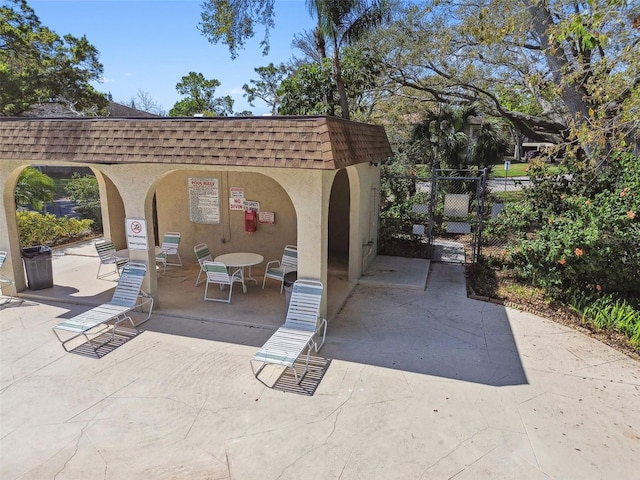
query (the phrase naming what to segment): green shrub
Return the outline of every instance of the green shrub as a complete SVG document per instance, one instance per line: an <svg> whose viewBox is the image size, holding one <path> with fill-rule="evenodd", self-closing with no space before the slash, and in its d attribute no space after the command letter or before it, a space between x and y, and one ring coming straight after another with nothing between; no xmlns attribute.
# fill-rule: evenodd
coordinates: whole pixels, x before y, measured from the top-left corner
<svg viewBox="0 0 640 480"><path fill-rule="evenodd" d="M512 208L504 212L505 223L515 227L524 228L517 243L511 246L510 259L522 277L542 287L553 298L565 300L578 292L609 293L621 298L640 297L640 227L640 174L637 167L638 158L628 155L614 158L607 169L589 170L578 166L571 172L564 170L559 176L549 177L534 169L534 187L527 192L527 200L520 209Z"/></svg>
<svg viewBox="0 0 640 480"><path fill-rule="evenodd" d="M630 345L636 349L640 350L640 307L622 299L617 299L610 295L587 295L578 299L574 299L572 308L581 315L583 323L590 326L599 331L617 331L625 335L629 341Z"/></svg>
<svg viewBox="0 0 640 480"><path fill-rule="evenodd" d="M16 214L21 248L38 245L45 245L54 246L60 244L67 243L74 239L83 237L90 234L93 221L89 219L84 219L80 220L66 217L57 217L50 213L42 214L30 211L18 211Z"/></svg>

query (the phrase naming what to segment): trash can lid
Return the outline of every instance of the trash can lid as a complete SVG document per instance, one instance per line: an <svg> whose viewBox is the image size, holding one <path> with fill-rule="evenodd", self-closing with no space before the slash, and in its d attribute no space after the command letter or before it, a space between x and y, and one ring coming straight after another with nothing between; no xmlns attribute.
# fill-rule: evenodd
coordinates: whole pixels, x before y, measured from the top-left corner
<svg viewBox="0 0 640 480"><path fill-rule="evenodd" d="M26 247L21 249L21 253L24 258L32 258L36 256L43 255L51 255L51 247L44 245L39 245L37 246Z"/></svg>
<svg viewBox="0 0 640 480"><path fill-rule="evenodd" d="M285 286L292 286L293 284L297 279L297 271L293 271L286 273L284 276L284 282Z"/></svg>

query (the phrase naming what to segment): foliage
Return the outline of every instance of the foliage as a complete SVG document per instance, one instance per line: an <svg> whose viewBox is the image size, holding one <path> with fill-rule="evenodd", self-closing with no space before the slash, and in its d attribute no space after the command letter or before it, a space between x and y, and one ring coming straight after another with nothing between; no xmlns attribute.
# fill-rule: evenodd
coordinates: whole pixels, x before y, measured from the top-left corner
<svg viewBox="0 0 640 480"><path fill-rule="evenodd" d="M350 118L350 108L346 84L342 71L342 58L343 48L353 44L374 29L389 19L389 8L387 0L306 0L311 15L319 21L315 34L321 59L320 69L324 68L323 60L326 56L324 38L325 34L331 41L332 51L331 76L335 86L340 106L340 112L343 118ZM265 36L261 43L264 54L268 52L269 43L268 32L274 25L274 0L208 0L202 6L203 10L201 15L202 21L199 25L199 29L208 40L213 43L221 42L227 45L233 59L237 56L239 48L243 48L246 40L254 35L256 26L262 24L265 28ZM298 82L295 86L293 96L302 83ZM302 71L304 75L317 73ZM327 106L325 110L333 110L333 106ZM282 107L288 111L295 107ZM304 104L307 109L311 108L309 103Z"/></svg>
<svg viewBox="0 0 640 480"><path fill-rule="evenodd" d="M246 97L250 105L254 106L253 102L257 99L263 100L271 109L271 114L276 116L280 102L280 98L277 91L283 79L286 75L288 70L285 64L281 64L277 67L271 63L264 67L258 67L253 70L260 76L260 80L250 80L251 86L244 84L242 88L245 92L244 96Z"/></svg>
<svg viewBox="0 0 640 480"><path fill-rule="evenodd" d="M492 121L482 119L479 127L475 127L474 120L480 119L478 107L474 105L459 107L442 105L435 109L426 110L425 119L414 126L410 140L410 147L416 155L414 162L419 163L425 163L441 169L463 170L472 166L487 167L493 164L496 159L503 159L508 143L508 136L504 128Z"/></svg>
<svg viewBox="0 0 640 480"><path fill-rule="evenodd" d="M389 78L407 96L419 93L432 102L455 104L476 102L482 105L483 110L506 119L531 139L563 144L568 150L583 150L595 161L599 154L617 150L628 151L640 121L637 114L640 100L640 57L637 53L640 40L640 32L627 16L631 3L620 0L595 0L571 2L552 0L545 2L534 0L483 0L472 3L462 3L451 0L433 0L426 2L409 2L405 10L398 10L397 19L390 27L377 33L380 52L383 56Z"/></svg>
<svg viewBox="0 0 640 480"><path fill-rule="evenodd" d="M265 56L269 50L269 31L274 25L274 0L207 0L202 4L201 23L197 26L200 31L210 43L216 44L221 42L227 45L232 58L237 58L238 50L243 48L246 40L254 36L256 26L261 23L265 28L265 34L263 39L260 43Z"/></svg>
<svg viewBox="0 0 640 480"><path fill-rule="evenodd" d="M14 192L14 196L16 205L23 206L29 205L35 210L41 210L46 202L53 202L56 189L55 183L53 179L36 168L29 166L23 170L18 178Z"/></svg>
<svg viewBox="0 0 640 480"><path fill-rule="evenodd" d="M33 9L27 4L26 0L6 0L0 8L0 115L18 115L26 111L34 104L52 100L66 104L71 111L98 114L107 104L106 96L94 90L89 82L98 80L102 77L103 67L98 60L98 51L90 44L85 36L78 38L68 34L61 37L41 24Z"/></svg>
<svg viewBox="0 0 640 480"><path fill-rule="evenodd" d="M74 172L69 182L65 185L65 189L71 200L77 202L76 210L83 218L92 220L92 227L95 232L103 232L99 187L98 182L94 175L81 175Z"/></svg>
<svg viewBox="0 0 640 480"><path fill-rule="evenodd" d="M341 113L338 91L333 74L333 68L330 59L326 58L319 63L308 63L299 65L288 77L283 80L277 92L281 99L281 105L277 113L287 115L335 115ZM379 62L374 53L367 49L356 47L349 47L344 50L342 68L342 74L352 116L361 121L369 121L375 104L375 99L371 94L375 89L380 74Z"/></svg>
<svg viewBox="0 0 640 480"><path fill-rule="evenodd" d="M176 86L176 91L187 98L179 100L169 112L169 116L192 116L196 114L202 114L206 116L225 116L232 115L233 111L233 99L229 96L219 97L215 97L215 89L221 85L217 79L206 80L201 73L190 72L187 76L183 76L181 80Z"/></svg>
<svg viewBox="0 0 640 480"><path fill-rule="evenodd" d="M330 60L326 59L320 64L313 63L300 66L295 73L284 79L277 91L281 101L278 113L282 115L335 115L336 103L336 89L331 77L331 69Z"/></svg>
<svg viewBox="0 0 640 480"><path fill-rule="evenodd" d="M88 219L79 220L74 218L60 217L48 213L42 214L36 212L24 211L16 212L20 244L22 248L39 245L47 245L51 246L66 243L74 239L84 237L90 232L92 225L92 220Z"/></svg>
<svg viewBox="0 0 640 480"><path fill-rule="evenodd" d="M572 299L572 308L581 315L583 323L592 327L598 331L617 331L626 336L629 341L630 345L636 349L640 350L640 303L636 300L635 306L627 301L621 299L617 299L611 295L589 294L577 299Z"/></svg>
<svg viewBox="0 0 640 480"><path fill-rule="evenodd" d="M389 20L389 5L387 0L344 0L340 1L332 0L307 0L307 5L312 16L318 20L318 36L325 35L331 40L333 54L332 61L332 72L339 98L342 118L350 119L350 106L347 94L346 83L342 71L342 48L354 44L372 30L385 23Z"/></svg>
<svg viewBox="0 0 640 480"><path fill-rule="evenodd" d="M517 207L505 209L499 218L506 225L505 230L519 228L520 238L510 251L511 259L522 276L542 287L553 297L562 300L583 292L601 292L628 298L640 296L640 278L637 273L640 269L640 218L636 216L640 209L640 174L637 168L638 158L628 155L616 155L606 169L597 170L583 165L582 169L575 168L570 172L563 167L556 176L545 175L544 166L538 165L531 169L534 186L526 191L526 199Z"/></svg>

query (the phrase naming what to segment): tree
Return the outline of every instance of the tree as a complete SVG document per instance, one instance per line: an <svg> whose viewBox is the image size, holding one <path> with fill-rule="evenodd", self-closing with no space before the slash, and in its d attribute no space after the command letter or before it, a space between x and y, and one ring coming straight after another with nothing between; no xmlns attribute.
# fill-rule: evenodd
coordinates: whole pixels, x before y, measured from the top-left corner
<svg viewBox="0 0 640 480"><path fill-rule="evenodd" d="M281 106L278 113L290 115L334 115L341 110L332 64L330 58L325 58L321 63L300 64L289 77L283 80L277 92L281 99ZM377 86L380 76L379 62L376 56L366 49L357 47L348 47L343 50L342 68L351 114L360 121L367 121L371 120L377 99Z"/></svg>
<svg viewBox="0 0 640 480"><path fill-rule="evenodd" d="M243 85L244 95L247 99L250 105L254 106L253 102L257 99L261 99L270 107L272 116L276 114L280 103L280 99L277 93L277 90L288 71L286 65L282 64L276 67L273 63L263 67L258 67L253 70L259 75L260 80L250 80L251 86L247 84Z"/></svg>
<svg viewBox="0 0 640 480"><path fill-rule="evenodd" d="M176 90L182 95L188 97L177 102L169 112L169 116L192 116L196 114L202 114L206 116L225 116L232 115L233 111L233 100L230 96L220 97L215 97L215 89L220 86L220 82L216 79L206 80L201 73L190 72L187 76L183 76L181 80L176 86Z"/></svg>
<svg viewBox="0 0 640 480"><path fill-rule="evenodd" d="M323 34L328 36L332 43L333 52L332 63L334 79L339 98L343 118L350 119L348 98L342 73L341 52L343 45L349 45L360 39L371 30L385 22L388 17L388 5L386 0L306 0L311 15L316 17L318 21L318 35Z"/></svg>
<svg viewBox="0 0 640 480"><path fill-rule="evenodd" d="M135 97L128 102L128 106L135 109L162 116L166 114L161 105L159 105L155 99L153 99L149 93L139 89Z"/></svg>
<svg viewBox="0 0 640 480"><path fill-rule="evenodd" d="M335 85L332 80L332 72L330 60L326 59L322 64L313 63L300 66L293 74L283 80L277 92L281 100L281 104L277 113L285 115L334 115L337 102Z"/></svg>
<svg viewBox="0 0 640 480"><path fill-rule="evenodd" d="M99 186L95 175L84 175L74 172L70 181L65 185L65 189L71 200L77 202L76 211L80 214L83 219L88 219L92 220L92 229L97 232L103 232Z"/></svg>
<svg viewBox="0 0 640 480"><path fill-rule="evenodd" d="M29 205L35 210L42 210L45 202L53 202L56 189L54 180L50 177L34 167L29 166L23 170L18 178L14 192L14 196L16 205L23 206Z"/></svg>
<svg viewBox="0 0 640 480"><path fill-rule="evenodd" d="M331 38L333 50L333 75L340 101L342 118L349 118L349 103L343 79L340 58L342 48L361 38L372 29L382 24L388 17L389 12L387 0L307 0L310 14L318 19L318 27L315 34L317 48L324 50L324 34ZM261 43L268 51L268 34L274 23L274 0L209 0L203 4L202 21L199 25L199 29L211 43L223 42L228 45L232 58L236 58L238 48L242 48L246 40L254 35L256 25L261 24L265 26L265 36Z"/></svg>
<svg viewBox="0 0 640 480"><path fill-rule="evenodd" d="M640 100L640 59L637 53L640 35L627 16L628 4L621 0L596 0L568 2L564 0L534 1L483 0L463 4L450 0L408 6L393 25L380 34L378 42L391 80L399 86L426 94L431 101L456 104L479 103L484 111L507 119L520 131L532 139L579 147L594 157L596 152L625 147L639 126L637 112ZM519 104L536 104L523 112L509 104L514 96L520 97Z"/></svg>
<svg viewBox="0 0 640 480"><path fill-rule="evenodd" d="M246 40L253 37L256 25L261 24L265 26L265 34L263 39L260 43L263 49L263 55L267 54L269 50L269 31L274 25L274 0L206 0L202 5L201 21L197 27L209 42L216 44L221 41L228 46L232 59L237 58L238 50L243 48Z"/></svg>
<svg viewBox="0 0 640 480"><path fill-rule="evenodd" d="M85 36L78 38L71 35L60 36L42 25L35 13L24 0L5 0L5 5L0 7L0 115L18 115L26 111L34 104L52 100L63 103L72 111L97 113L108 104L105 96L94 89L89 82L101 79L103 67L98 60L98 51L89 42Z"/></svg>

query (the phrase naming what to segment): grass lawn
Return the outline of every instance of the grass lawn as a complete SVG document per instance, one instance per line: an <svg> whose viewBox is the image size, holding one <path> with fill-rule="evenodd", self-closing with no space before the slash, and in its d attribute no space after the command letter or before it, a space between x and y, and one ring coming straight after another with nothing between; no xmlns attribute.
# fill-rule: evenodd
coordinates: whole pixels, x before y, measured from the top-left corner
<svg viewBox="0 0 640 480"><path fill-rule="evenodd" d="M511 162L510 167L508 171L505 171L504 166L505 160L500 160L496 161L492 164L493 168L490 177L494 178L515 177L527 177L529 164L525 161L519 162L512 159L506 159ZM556 173L558 168L557 165L547 164L550 174Z"/></svg>
<svg viewBox="0 0 640 480"><path fill-rule="evenodd" d="M511 162L509 170L507 172L504 168L504 161L497 161L493 164L493 168L490 176L494 178L515 177L519 177L528 176L528 168L529 166L527 162L519 162L512 160L508 160Z"/></svg>

